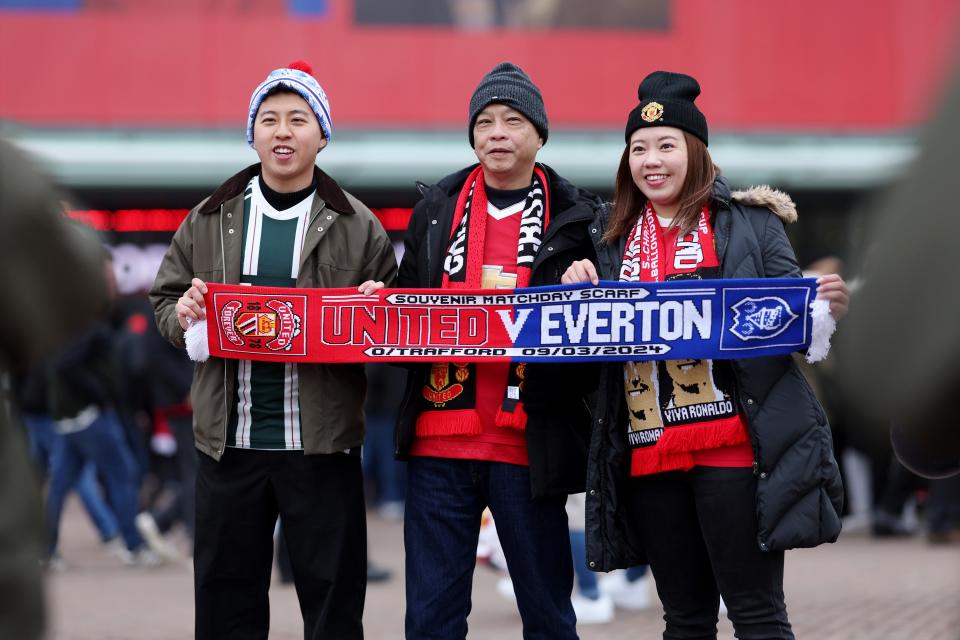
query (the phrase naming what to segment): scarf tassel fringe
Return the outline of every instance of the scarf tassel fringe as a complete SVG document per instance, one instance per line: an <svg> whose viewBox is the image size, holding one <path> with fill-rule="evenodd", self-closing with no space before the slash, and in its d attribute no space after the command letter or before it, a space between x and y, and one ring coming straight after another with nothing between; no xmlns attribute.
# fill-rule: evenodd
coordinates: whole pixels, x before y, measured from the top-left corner
<svg viewBox="0 0 960 640"><path fill-rule="evenodd" d="M734 418L729 423L709 426L703 425L676 426L665 429L660 439L655 446L643 449L634 449L631 461L631 476L647 475L675 470L688 470L693 467L693 456L691 452L700 451L741 444L748 440L743 424Z"/></svg>
<svg viewBox="0 0 960 640"><path fill-rule="evenodd" d="M204 362L208 360L210 356L209 347L207 336L207 320L192 321L184 334L184 340L189 358L195 362Z"/></svg>
<svg viewBox="0 0 960 640"><path fill-rule="evenodd" d="M520 431L524 431L527 423L527 415L521 403L518 403L512 412L504 410L502 407L498 408L497 414L495 420L495 425L499 427L511 428Z"/></svg>
<svg viewBox="0 0 960 640"><path fill-rule="evenodd" d="M831 338L836 329L837 324L829 310L829 301L822 300L814 300L811 304L812 327L811 336L811 344L806 355L806 361L811 364L825 359L829 352Z"/></svg>

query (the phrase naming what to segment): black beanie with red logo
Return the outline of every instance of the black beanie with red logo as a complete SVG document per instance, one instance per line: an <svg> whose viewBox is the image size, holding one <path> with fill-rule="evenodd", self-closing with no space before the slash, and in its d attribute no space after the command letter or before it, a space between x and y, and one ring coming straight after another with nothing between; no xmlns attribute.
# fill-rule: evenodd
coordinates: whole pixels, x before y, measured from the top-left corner
<svg viewBox="0 0 960 640"><path fill-rule="evenodd" d="M696 79L686 74L662 71L655 71L647 76L640 84L638 90L639 105L628 115L625 133L625 139L628 144L632 135L638 129L647 127L664 126L674 127L690 133L700 139L704 144L708 144L708 129L706 119L694 102L701 92L700 86Z"/></svg>

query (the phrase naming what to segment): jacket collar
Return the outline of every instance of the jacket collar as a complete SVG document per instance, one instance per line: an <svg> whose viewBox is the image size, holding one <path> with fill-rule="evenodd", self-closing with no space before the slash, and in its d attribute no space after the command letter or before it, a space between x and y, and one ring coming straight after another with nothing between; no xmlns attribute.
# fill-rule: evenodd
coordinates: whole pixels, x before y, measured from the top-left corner
<svg viewBox="0 0 960 640"><path fill-rule="evenodd" d="M239 172L220 185L200 209L199 214L213 213L219 210L220 205L233 198L241 195L251 179L261 173L261 163L256 163ZM317 186L316 195L320 198L331 208L343 214L353 214L354 210L340 186L327 174L315 166L314 171L314 176Z"/></svg>
<svg viewBox="0 0 960 640"><path fill-rule="evenodd" d="M713 201L725 207L729 206L731 198L731 190L728 182L725 176L719 175L715 179L712 197Z"/></svg>

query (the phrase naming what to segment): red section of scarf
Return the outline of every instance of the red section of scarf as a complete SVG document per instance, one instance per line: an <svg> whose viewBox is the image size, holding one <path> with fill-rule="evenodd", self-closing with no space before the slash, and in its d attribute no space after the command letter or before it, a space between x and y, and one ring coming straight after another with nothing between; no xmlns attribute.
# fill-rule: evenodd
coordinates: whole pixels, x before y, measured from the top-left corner
<svg viewBox="0 0 960 640"><path fill-rule="evenodd" d="M465 213L465 204L473 187L467 235L467 254L466 275L463 282L450 281L448 274L445 270L441 287L454 289L481 288L483 256L482 248L485 236L488 204L485 188L482 166L478 166L467 178L457 200L448 243L456 236Z"/></svg>

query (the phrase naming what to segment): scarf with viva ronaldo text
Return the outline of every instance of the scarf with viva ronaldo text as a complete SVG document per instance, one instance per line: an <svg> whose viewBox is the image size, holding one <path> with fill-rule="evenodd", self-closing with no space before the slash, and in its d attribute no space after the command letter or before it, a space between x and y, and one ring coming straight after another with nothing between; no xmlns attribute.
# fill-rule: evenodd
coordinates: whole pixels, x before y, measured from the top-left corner
<svg viewBox="0 0 960 640"><path fill-rule="evenodd" d="M632 450L631 475L638 476L673 470L686 470L693 466L693 452L740 444L748 441L746 426L738 411L733 390L733 371L729 362L704 359L627 362L624 366L624 384L629 417L628 440ZM648 201L628 239L619 279L628 282L656 282L685 279L716 279L720 273L708 206L700 212L696 228L681 237L677 227L661 227L652 205Z"/></svg>

